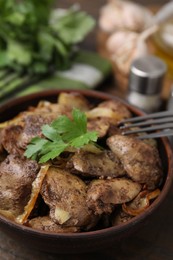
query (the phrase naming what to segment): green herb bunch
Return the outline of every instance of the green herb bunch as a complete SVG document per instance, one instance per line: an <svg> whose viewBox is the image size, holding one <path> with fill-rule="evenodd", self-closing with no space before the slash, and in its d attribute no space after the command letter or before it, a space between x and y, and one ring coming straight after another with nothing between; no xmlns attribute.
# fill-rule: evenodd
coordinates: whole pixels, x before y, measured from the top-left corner
<svg viewBox="0 0 173 260"><path fill-rule="evenodd" d="M54 0L20 0L0 0L0 99L2 99L18 89L22 85L28 85L28 81L38 81L41 77L46 76L58 70L63 70L69 68L73 62L76 52L76 45L83 40L93 27L95 23L92 17L82 11L78 7L74 6L66 10L58 9L53 8Z"/></svg>
<svg viewBox="0 0 173 260"><path fill-rule="evenodd" d="M7 67L20 72L26 71L30 73L45 73L50 69L50 65L59 69L64 69L70 66L74 50L74 45L83 39L92 28L94 24L93 19L88 15L77 8L73 7L65 11L59 10L53 8L53 0L44 0L40 1L36 0L19 1L15 0L0 0L0 68L5 68Z"/></svg>

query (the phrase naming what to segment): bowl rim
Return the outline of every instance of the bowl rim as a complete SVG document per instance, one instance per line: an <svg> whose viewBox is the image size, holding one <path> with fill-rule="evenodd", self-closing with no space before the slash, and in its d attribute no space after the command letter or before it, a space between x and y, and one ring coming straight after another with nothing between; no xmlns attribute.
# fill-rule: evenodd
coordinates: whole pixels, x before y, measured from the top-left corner
<svg viewBox="0 0 173 260"><path fill-rule="evenodd" d="M168 163L167 175L161 192L158 198L156 198L148 208L144 212L128 221L119 225L97 230L73 233L57 233L34 229L30 227L23 225L17 223L7 218L0 214L0 226L2 222L12 228L20 230L20 231L30 233L31 235L53 238L72 238L74 239L85 238L89 236L96 237L101 236L121 233L130 229L135 225L140 222L141 222L154 212L162 203L169 192L173 181L173 151L171 147L170 143L167 137L159 138L164 146L169 164ZM48 99L54 96L58 96L61 92L65 92L70 93L70 92L83 94L91 98L92 97L98 99L117 100L123 103L132 113L137 114L141 114L139 115L145 114L143 111L127 102L119 97L103 92L94 90L64 89L51 89L47 90L41 91L9 100L0 106L0 114L4 113L8 109L17 105L22 105L27 100L32 102L35 99Z"/></svg>

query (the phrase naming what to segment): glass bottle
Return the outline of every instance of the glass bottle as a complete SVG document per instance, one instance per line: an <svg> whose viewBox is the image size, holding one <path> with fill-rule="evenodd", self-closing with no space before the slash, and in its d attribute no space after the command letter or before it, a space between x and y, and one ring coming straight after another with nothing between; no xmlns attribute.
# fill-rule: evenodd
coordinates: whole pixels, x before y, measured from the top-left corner
<svg viewBox="0 0 173 260"><path fill-rule="evenodd" d="M173 18L172 18L160 26L159 30L153 35L152 40L153 38L154 50L154 54L164 60L167 65L168 69L167 72L167 76L168 78L173 80Z"/></svg>

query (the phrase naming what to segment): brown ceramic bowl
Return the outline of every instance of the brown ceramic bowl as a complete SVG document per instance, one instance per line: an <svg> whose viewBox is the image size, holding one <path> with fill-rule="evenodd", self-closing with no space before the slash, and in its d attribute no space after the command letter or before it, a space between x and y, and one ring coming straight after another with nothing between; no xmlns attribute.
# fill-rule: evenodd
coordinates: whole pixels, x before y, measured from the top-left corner
<svg viewBox="0 0 173 260"><path fill-rule="evenodd" d="M116 226L96 231L85 232L85 233L58 234L34 230L28 227L17 224L2 216L0 216L0 229L15 239L26 245L39 250L55 253L80 253L99 250L105 247L112 246L116 247L117 242L125 238L144 225L150 217L164 201L171 187L171 183L173 178L173 154L168 141L166 137L158 140L159 150L163 165L165 178L163 187L159 196L145 212L126 223ZM30 105L36 105L38 101L44 99L52 101L56 101L58 94L64 90L50 90L44 92L33 94L12 100L0 107L0 121L2 122L11 118L21 111L26 109ZM100 92L84 90L65 90L67 92L79 92L83 94L92 102L96 103L101 101L114 99L117 100L118 98ZM125 103L125 104L131 111L135 115L140 115L143 113L136 108Z"/></svg>

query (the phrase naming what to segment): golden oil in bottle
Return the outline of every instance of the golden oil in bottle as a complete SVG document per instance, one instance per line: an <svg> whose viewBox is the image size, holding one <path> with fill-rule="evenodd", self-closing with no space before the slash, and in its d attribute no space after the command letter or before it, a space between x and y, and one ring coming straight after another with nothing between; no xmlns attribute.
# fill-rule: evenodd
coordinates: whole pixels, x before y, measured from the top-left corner
<svg viewBox="0 0 173 260"><path fill-rule="evenodd" d="M153 37L154 49L155 54L163 60L164 60L167 65L167 77L172 80L173 80L173 18L166 23L161 26L159 30L155 33Z"/></svg>
<svg viewBox="0 0 173 260"><path fill-rule="evenodd" d="M150 49L151 53L163 60L166 63L167 67L167 71L165 77L162 91L161 96L166 102L169 98L170 94L170 90L173 83L173 19L170 19L170 20L161 25L159 29L154 35L150 37L149 46L151 47Z"/></svg>

